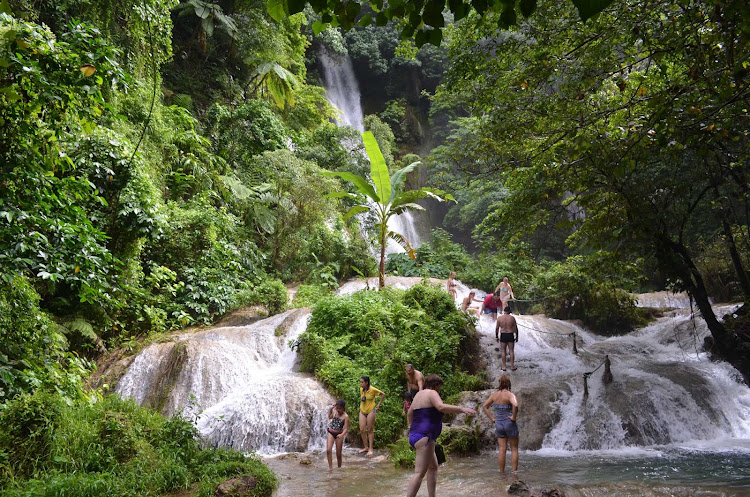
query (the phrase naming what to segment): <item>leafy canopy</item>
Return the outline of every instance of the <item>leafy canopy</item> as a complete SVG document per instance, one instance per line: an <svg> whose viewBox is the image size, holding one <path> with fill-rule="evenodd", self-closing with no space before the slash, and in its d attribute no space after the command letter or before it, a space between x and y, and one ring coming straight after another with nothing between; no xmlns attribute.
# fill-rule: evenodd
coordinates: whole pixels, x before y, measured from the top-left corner
<svg viewBox="0 0 750 497"><path fill-rule="evenodd" d="M446 14L456 22L464 18L474 11L481 16L487 13L500 14L496 18L498 27L506 28L518 24L518 12L525 17L531 16L537 9L537 0L422 0L418 1L392 0L387 3L383 0L364 2L340 0L267 0L266 5L267 11L274 20L280 21L285 17L302 11L308 3L321 18L313 24L313 31L317 34L321 32L329 25L349 30L356 25L365 27L374 23L378 26L385 26L389 21L398 20L402 28L400 34L402 39L414 38L415 44L420 47L427 43L439 46L443 38L443 30L450 20L446 18ZM581 20L585 21L605 9L614 0L570 0L577 9ZM550 4L555 0L548 0Z"/></svg>

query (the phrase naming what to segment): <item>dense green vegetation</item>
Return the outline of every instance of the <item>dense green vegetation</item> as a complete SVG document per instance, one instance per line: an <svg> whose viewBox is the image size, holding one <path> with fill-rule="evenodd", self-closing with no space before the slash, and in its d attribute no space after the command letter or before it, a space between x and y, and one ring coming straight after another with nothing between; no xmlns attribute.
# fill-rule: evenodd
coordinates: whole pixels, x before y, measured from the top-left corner
<svg viewBox="0 0 750 497"><path fill-rule="evenodd" d="M139 407L131 400L124 401L115 396L108 396L95 402L79 402L68 405L58 396L39 391L35 394L18 396L0 412L0 492L6 496L48 496L69 495L98 497L104 495L128 497L136 495L163 495L174 491L194 488L194 495L206 497L214 495L216 484L233 476L250 474L258 479L252 495L268 497L277 485L276 477L258 460L230 450L200 448L194 424L178 416L168 419L152 411Z"/></svg>
<svg viewBox="0 0 750 497"><path fill-rule="evenodd" d="M156 0L113 2L4 0L0 2L0 416L4 416L0 469L8 492L34 495L65 487L103 493L160 494L206 478L205 494L218 476L247 471L262 476L265 470L230 453L199 451L187 426L88 392L83 383L100 354L160 332L212 322L234 308L255 304L274 314L288 307L287 283L300 283L293 306L315 306L311 327L299 343L308 368L355 407L357 377L365 373L390 396L378 423L379 443L393 442L399 433L403 363L447 376L446 394L479 385L471 365L458 361L472 345L472 326L443 292L423 285L409 291L362 292L339 300L330 296L342 280L377 274L371 248L382 246L386 218L346 217L361 192L377 201L400 191L396 211L418 199L416 192L445 192L458 202L447 205L421 199L439 230L411 255L392 254L383 270L394 274L445 277L453 269L464 283L488 292L506 275L529 308L609 333L626 331L644 319L626 291L681 289L691 294L714 336L714 350L750 378L750 338L746 305L724 323L712 312L711 301L746 301L750 292L750 231L749 210L750 6L739 0L466 1L382 2L219 2ZM365 147L357 131L331 123L335 114L318 82L317 52L321 49L351 57L363 91L364 123L376 143ZM76 419L87 436L101 436L104 425L123 430L124 453L103 452L101 466L86 466L84 454L67 454L64 443ZM191 449L179 454L165 449L156 432L172 422ZM10 451L6 442L26 438L41 454L33 460L22 444ZM154 469L155 480L137 481L135 470L145 464ZM39 405L51 407L49 419L40 417ZM361 178L353 189L344 179Z"/></svg>
<svg viewBox="0 0 750 497"><path fill-rule="evenodd" d="M405 291L388 288L378 291L360 291L350 296L324 298L315 305L307 331L300 336L298 346L304 370L314 372L316 377L325 384L333 395L346 400L352 419L356 419L359 403L359 378L363 375L369 376L373 386L384 392L387 396L378 412L376 445L385 446L399 438L405 426L405 419L401 413L403 405L402 395L406 388L405 364L410 363L425 374L434 373L441 375L445 381L442 391L444 397L466 390L483 388L482 372L477 370L481 357L473 321L465 314L458 311L449 295L441 288L423 282ZM358 433L358 423L354 422L351 430Z"/></svg>

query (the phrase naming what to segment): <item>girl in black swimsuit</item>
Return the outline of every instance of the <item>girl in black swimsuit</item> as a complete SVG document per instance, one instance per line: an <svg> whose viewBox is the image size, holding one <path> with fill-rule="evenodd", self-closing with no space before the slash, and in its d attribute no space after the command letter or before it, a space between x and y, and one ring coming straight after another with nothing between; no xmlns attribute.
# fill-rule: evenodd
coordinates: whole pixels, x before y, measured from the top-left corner
<svg viewBox="0 0 750 497"><path fill-rule="evenodd" d="M330 420L329 426L327 430L327 458L330 472L333 468L332 461L332 449L335 442L336 449L337 464L339 468L342 466L342 451L344 439L349 429L349 417L345 410L346 404L345 400L337 400L336 403L329 407L328 416Z"/></svg>

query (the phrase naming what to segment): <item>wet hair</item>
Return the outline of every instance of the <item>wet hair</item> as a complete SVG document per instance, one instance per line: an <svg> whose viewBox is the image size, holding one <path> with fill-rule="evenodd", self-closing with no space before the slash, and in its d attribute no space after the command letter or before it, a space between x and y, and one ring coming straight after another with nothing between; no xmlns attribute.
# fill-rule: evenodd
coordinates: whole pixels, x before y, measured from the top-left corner
<svg viewBox="0 0 750 497"><path fill-rule="evenodd" d="M433 373L428 375L424 383L424 389L430 389L434 390L438 387L443 386L443 379L438 375Z"/></svg>
<svg viewBox="0 0 750 497"><path fill-rule="evenodd" d="M509 314L511 313L511 309L510 306L506 306L503 310L504 312Z"/></svg>
<svg viewBox="0 0 750 497"><path fill-rule="evenodd" d="M511 389L511 380L509 375L508 374L504 374L499 378L499 382L498 389L500 390L507 389L509 392Z"/></svg>
<svg viewBox="0 0 750 497"><path fill-rule="evenodd" d="M411 402L413 400L414 396L414 394L410 391L406 391L405 393L404 391L403 398L406 400Z"/></svg>
<svg viewBox="0 0 750 497"><path fill-rule="evenodd" d="M370 385L370 380L369 376L364 375L360 377L360 379L365 381L369 389Z"/></svg>
<svg viewBox="0 0 750 497"><path fill-rule="evenodd" d="M338 399L335 404L337 406L335 407L340 407L343 409L347 408L346 407L346 401L343 399Z"/></svg>
<svg viewBox="0 0 750 497"><path fill-rule="evenodd" d="M500 292L499 290L495 292L494 291L493 296L498 297L500 297Z"/></svg>
<svg viewBox="0 0 750 497"><path fill-rule="evenodd" d="M503 282L508 282L509 280L509 279L507 276L503 278Z"/></svg>
<svg viewBox="0 0 750 497"><path fill-rule="evenodd" d="M413 365L410 363L409 363L405 365L405 368L412 368L413 370Z"/></svg>

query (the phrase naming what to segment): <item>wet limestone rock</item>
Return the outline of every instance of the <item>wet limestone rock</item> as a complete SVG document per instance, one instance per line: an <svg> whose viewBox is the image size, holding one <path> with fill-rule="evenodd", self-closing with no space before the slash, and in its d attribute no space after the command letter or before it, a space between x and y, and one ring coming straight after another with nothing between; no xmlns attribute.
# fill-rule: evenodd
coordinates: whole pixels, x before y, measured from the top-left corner
<svg viewBox="0 0 750 497"><path fill-rule="evenodd" d="M257 485L257 478L250 476L242 476L224 481L218 486L214 494L217 497L249 497L253 495L253 491Z"/></svg>
<svg viewBox="0 0 750 497"><path fill-rule="evenodd" d="M520 432L519 445L520 450L537 450L541 448L545 435L559 422L560 414L557 406L558 396L558 385L541 384L536 386L526 386L522 389L514 390L517 396L520 408L518 416L518 423ZM497 439L495 435L495 426L485 414L482 409L483 404L495 390L494 389L475 392L463 392L457 404L466 407L470 407L478 411L476 416L469 416L462 414L456 415L451 424L453 426L463 425L477 430L480 449L493 449L497 447Z"/></svg>
<svg viewBox="0 0 750 497"><path fill-rule="evenodd" d="M531 487L523 481L518 480L510 484L507 489L507 493L510 495L520 497L566 497L563 491L556 488L544 486L536 487Z"/></svg>

